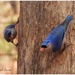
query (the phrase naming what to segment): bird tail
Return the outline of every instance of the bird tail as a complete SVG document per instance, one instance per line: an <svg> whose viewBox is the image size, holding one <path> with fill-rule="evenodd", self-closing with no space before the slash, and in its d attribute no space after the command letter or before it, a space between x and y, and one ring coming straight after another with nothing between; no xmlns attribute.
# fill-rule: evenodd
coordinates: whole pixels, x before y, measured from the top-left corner
<svg viewBox="0 0 75 75"><path fill-rule="evenodd" d="M71 15L68 15L64 21L59 25L62 25L64 27L65 31L66 31L69 24L73 18Z"/></svg>
<svg viewBox="0 0 75 75"><path fill-rule="evenodd" d="M66 18L67 22L69 22L74 18L70 15L68 15Z"/></svg>

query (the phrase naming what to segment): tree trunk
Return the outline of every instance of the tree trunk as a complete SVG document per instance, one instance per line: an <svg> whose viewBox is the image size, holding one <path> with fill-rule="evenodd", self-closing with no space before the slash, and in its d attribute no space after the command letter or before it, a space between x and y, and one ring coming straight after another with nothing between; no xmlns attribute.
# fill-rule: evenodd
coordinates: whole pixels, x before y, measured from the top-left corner
<svg viewBox="0 0 75 75"><path fill-rule="evenodd" d="M60 54L60 51L55 53L51 52L49 51L51 50L45 50L44 52L40 52L40 48L41 44L44 40L46 37L54 27L58 25L65 19L67 15L73 15L73 18L75 17L74 12L75 14L75 2L69 1L70 2L65 1L61 2L62 1L57 1L43 2L39 1L41 2L35 1L37 2L31 2L31 1L29 2L25 1L27 2L22 1L24 2L20 2L20 15L19 32L19 39L18 56L18 73L22 74L26 73L24 74L39 74L39 73L43 74L47 74L54 73L54 74L58 73L62 74L60 73L75 73L75 50L74 52L75 44L74 38L75 36L74 34L75 30L75 26L74 28L75 23L74 18L72 21L70 24L70 25L67 32L66 41L67 46L69 44L73 44L67 47L66 48L64 52Z"/></svg>

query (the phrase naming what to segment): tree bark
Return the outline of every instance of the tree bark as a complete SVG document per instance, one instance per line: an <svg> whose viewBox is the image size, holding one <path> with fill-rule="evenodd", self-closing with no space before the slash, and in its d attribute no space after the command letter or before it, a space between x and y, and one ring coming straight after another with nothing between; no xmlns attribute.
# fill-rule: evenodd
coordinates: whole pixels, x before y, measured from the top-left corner
<svg viewBox="0 0 75 75"><path fill-rule="evenodd" d="M75 2L71 1L67 2L67 1L60 2L62 1L55 1L51 2L53 1L47 2L49 1L44 2L42 1L38 2L40 1L32 2L33 1L27 2L28 1L24 2L25 1L21 2L20 3L20 16L19 31L17 32L19 32L18 36L19 34L19 39L18 56L18 73L23 74L49 74L53 73L54 74L71 73L75 73L75 50L74 52L75 44L74 38L75 36L74 34L75 30L75 26L74 28L75 23L74 19L75 15L74 16L75 10ZM67 46L69 44L73 44L67 47L66 48L63 53L60 54L60 51L55 53L49 51L52 51L50 50L45 50L44 52L40 52L40 48L41 44L44 40L46 37L54 27L58 25L65 19L67 15L73 15L73 19L71 23L70 24L70 25L66 34L67 34L66 37L66 42Z"/></svg>

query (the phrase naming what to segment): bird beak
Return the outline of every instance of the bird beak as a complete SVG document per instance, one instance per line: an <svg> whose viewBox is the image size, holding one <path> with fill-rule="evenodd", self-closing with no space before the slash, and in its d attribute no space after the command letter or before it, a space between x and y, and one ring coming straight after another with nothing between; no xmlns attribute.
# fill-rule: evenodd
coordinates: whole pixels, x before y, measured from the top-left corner
<svg viewBox="0 0 75 75"><path fill-rule="evenodd" d="M11 38L13 38L13 35L11 35Z"/></svg>
<svg viewBox="0 0 75 75"><path fill-rule="evenodd" d="M45 48L40 48L40 51L44 51Z"/></svg>

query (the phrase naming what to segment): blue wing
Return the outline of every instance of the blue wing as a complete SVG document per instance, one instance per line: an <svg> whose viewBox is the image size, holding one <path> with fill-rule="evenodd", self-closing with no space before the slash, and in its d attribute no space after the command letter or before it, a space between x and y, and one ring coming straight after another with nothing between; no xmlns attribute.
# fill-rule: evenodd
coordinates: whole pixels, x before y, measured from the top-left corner
<svg viewBox="0 0 75 75"><path fill-rule="evenodd" d="M53 28L53 32L52 30L51 33L50 33L42 44L43 45L45 46L46 45L49 43L51 43L53 46L53 51L55 52L60 49L60 48L62 44L63 38L64 38L65 30L63 27L64 26L57 26L54 30Z"/></svg>
<svg viewBox="0 0 75 75"><path fill-rule="evenodd" d="M63 26L59 26L57 27L51 32L50 36L49 40L50 38L49 43L51 43L53 46L53 51L55 52L61 48L62 43L65 33L65 28L64 30Z"/></svg>

